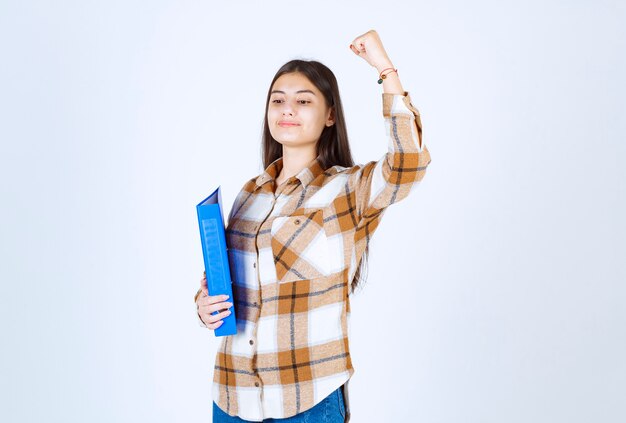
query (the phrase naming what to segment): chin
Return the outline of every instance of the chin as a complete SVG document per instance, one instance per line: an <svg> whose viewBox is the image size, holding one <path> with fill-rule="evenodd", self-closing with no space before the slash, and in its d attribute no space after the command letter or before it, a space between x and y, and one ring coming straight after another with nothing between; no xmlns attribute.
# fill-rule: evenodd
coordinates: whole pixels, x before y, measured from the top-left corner
<svg viewBox="0 0 626 423"><path fill-rule="evenodd" d="M296 145L303 144L307 143L300 140L293 138L286 138L282 137L278 138L277 137L273 137L278 143L291 146Z"/></svg>
<svg viewBox="0 0 626 423"><path fill-rule="evenodd" d="M292 140L277 140L278 143L284 146L289 147L294 147L298 146L305 145L305 143L290 141Z"/></svg>

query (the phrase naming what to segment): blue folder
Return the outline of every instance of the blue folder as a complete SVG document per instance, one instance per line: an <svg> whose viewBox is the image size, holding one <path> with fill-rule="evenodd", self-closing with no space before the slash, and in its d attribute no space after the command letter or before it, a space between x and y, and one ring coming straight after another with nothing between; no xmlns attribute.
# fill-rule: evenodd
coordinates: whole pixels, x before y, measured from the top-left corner
<svg viewBox="0 0 626 423"><path fill-rule="evenodd" d="M210 296L225 294L229 296L228 302L234 303L232 292L231 280L222 207L220 186L216 190L196 206L207 282L207 286ZM230 307L231 314L225 317L221 326L214 330L215 336L233 335L237 333L236 320L234 307ZM214 311L213 316L221 311Z"/></svg>

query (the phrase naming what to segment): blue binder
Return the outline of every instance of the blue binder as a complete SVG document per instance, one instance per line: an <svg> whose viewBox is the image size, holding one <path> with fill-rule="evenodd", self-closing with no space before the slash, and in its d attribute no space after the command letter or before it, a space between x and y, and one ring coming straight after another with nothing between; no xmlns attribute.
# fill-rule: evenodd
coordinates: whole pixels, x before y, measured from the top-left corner
<svg viewBox="0 0 626 423"><path fill-rule="evenodd" d="M216 190L196 206L205 267L208 291L210 296L226 294L230 297L227 301L234 303L232 292L231 280L222 207L220 185ZM215 336L222 336L233 335L237 333L235 310L231 307L231 314L223 319L223 324L214 330ZM218 314L217 310L213 315Z"/></svg>

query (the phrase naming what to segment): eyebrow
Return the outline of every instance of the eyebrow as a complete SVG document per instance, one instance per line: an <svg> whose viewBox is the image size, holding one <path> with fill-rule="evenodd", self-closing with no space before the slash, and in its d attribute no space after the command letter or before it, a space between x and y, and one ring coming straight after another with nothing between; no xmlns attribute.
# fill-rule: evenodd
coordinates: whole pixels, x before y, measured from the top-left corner
<svg viewBox="0 0 626 423"><path fill-rule="evenodd" d="M317 95L311 90L300 90L295 92L297 93L295 94L304 93L310 93L314 95ZM278 93L285 94L285 92L280 90L272 90L270 94Z"/></svg>

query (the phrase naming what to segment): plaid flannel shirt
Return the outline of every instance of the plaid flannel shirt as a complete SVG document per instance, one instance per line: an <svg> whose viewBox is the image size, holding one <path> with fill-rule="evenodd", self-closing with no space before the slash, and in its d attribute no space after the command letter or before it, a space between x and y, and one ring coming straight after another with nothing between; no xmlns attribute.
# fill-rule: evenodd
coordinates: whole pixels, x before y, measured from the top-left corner
<svg viewBox="0 0 626 423"><path fill-rule="evenodd" d="M311 408L343 384L347 422L350 415L346 384L354 372L351 360L348 337L350 310L349 287L367 243L375 231L386 208L407 196L423 177L431 156L422 142L422 130L419 112L412 104L407 91L403 95L382 93L382 104L389 150L378 160L351 167L334 166L323 170L317 157L306 168L276 188L275 181L282 167L282 157L269 165L262 174L247 181L234 201L227 222L226 235L233 287L233 296L238 334L222 338L215 360L212 396L217 405L229 415L253 421L271 418L288 418Z"/></svg>

